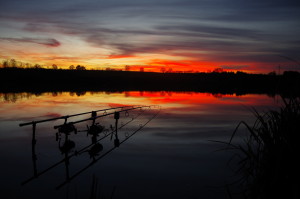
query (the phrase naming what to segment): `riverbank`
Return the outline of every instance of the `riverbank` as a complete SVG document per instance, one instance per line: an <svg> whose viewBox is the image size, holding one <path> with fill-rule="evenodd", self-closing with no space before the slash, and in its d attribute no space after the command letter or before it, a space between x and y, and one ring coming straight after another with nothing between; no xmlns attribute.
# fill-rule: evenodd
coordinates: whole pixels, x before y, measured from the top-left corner
<svg viewBox="0 0 300 199"><path fill-rule="evenodd" d="M274 95L278 94L285 95L300 95L300 88L296 85L300 85L300 73L296 72L286 72L282 75L253 74L249 74L241 72L233 73L229 73L225 72L221 73L159 73L124 71L98 71L86 70L82 71L74 70L60 70L38 69L4 68L0 68L0 92L41 92L64 91L79 91L83 90L88 91L156 91L186 91L205 92L227 94L235 94L239 95L246 94L263 94Z"/></svg>

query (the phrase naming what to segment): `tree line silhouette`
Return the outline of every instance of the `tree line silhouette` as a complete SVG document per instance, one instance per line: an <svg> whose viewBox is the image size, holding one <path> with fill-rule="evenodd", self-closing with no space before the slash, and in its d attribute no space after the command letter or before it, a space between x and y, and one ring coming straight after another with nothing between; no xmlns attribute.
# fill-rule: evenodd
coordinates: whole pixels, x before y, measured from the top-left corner
<svg viewBox="0 0 300 199"><path fill-rule="evenodd" d="M56 70L61 69L63 68L59 68L56 64L52 64L52 66L45 66L38 64L25 63L20 61L18 61L15 59L7 59L2 61L2 68L20 68L43 69L51 69ZM76 67L73 65L71 65L67 68L70 70L86 70L86 67L81 65L77 65Z"/></svg>
<svg viewBox="0 0 300 199"><path fill-rule="evenodd" d="M38 64L25 63L20 61L18 61L15 59L7 59L2 61L2 68L24 68L29 69L27 68L36 69L43 69L64 70L87 70L86 66L80 65L75 66L73 65L68 66L70 67L64 68L60 67L56 64L52 64L51 66L47 66ZM109 67L97 68L92 68L88 70L96 70L117 71L134 71L145 72L145 68L141 66L140 67L136 66L125 65L123 69L117 68L119 69ZM199 73L199 71L191 70L187 70L181 71L175 70L174 71L172 67L167 67L161 66L158 71L162 73ZM221 67L217 67L212 70L208 70L207 72L209 73L213 72L214 73L220 73L227 72ZM155 72L153 71L146 71L149 72ZM275 73L275 71L274 71L270 73Z"/></svg>
<svg viewBox="0 0 300 199"><path fill-rule="evenodd" d="M40 68L11 68L0 68L0 92L42 92L65 91L72 91L76 92L81 91L161 91L188 91L205 92L227 94L235 94L239 95L251 93L263 93L271 95L279 94L284 95L299 95L300 91L299 87L300 83L300 72L286 71L281 75L269 74L250 74L242 72L225 72L219 73L215 72L209 73L163 73L131 71L96 71L80 69L74 70L48 70Z"/></svg>

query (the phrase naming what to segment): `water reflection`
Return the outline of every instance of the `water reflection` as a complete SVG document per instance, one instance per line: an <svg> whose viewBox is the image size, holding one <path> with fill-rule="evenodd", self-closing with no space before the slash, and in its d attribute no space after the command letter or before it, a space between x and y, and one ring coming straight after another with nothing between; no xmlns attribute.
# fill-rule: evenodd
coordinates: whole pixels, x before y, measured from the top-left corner
<svg viewBox="0 0 300 199"><path fill-rule="evenodd" d="M73 97L77 96L78 97L88 95L88 96L105 94L103 95L118 94L122 94L126 97L149 97L158 96L163 97L167 96L172 97L172 95L176 93L176 95L180 93L180 94L189 95L198 94L195 92L178 92L164 91L156 92L146 91L148 92L142 91L138 91L134 92L130 91L119 92L101 91L98 92L94 91L88 92L84 91L78 92L54 92L34 93L25 92L23 93L0 93L0 101L15 103L19 100L23 100L30 99L34 97L46 96L50 96L57 97L68 94L69 96ZM227 94L215 93L213 94L208 94L211 95L217 98L221 98L224 96L230 96L230 94Z"/></svg>
<svg viewBox="0 0 300 199"><path fill-rule="evenodd" d="M33 94L26 93L18 94L1 94L0 107L0 155L2 162L0 166L0 174L5 181L0 188L3 194L9 195L13 198L86 198L90 195L91 183L94 175L98 180L96 184L102 187L101 190L107 190L107 196L111 196L113 191L113 198L227 198L226 190L220 188L227 182L231 182L232 170L226 166L231 155L224 152L213 153L223 147L207 140L221 140L228 141L238 122L242 120L252 123L252 114L248 109L254 105L258 110L265 110L276 105L276 99L263 95L217 95L209 93L181 92L147 92L133 91L120 93L92 92L87 92L83 95L69 92ZM141 113L137 110L133 112L121 112L116 126L116 118L112 115L78 123L73 123L74 127L68 126L69 135L64 134L64 129L59 127L64 124L86 119L88 117L93 118L91 110L95 110L145 104L150 105L162 105L162 110L158 117L153 120L138 134L132 134L150 119L152 114ZM32 125L19 128L19 124L31 121L46 120L53 117L61 119L36 124L34 136ZM114 140L119 140L120 148L100 161L97 160L113 147L117 149L118 141ZM25 183L29 178L33 179L24 186L19 185L23 179ZM71 116L80 113L88 113L84 115L79 115L75 118L63 116ZM131 136L135 135L123 145L122 141ZM97 116L105 114L98 112ZM60 189L53 191L61 185ZM5 99L15 99L10 101Z"/></svg>

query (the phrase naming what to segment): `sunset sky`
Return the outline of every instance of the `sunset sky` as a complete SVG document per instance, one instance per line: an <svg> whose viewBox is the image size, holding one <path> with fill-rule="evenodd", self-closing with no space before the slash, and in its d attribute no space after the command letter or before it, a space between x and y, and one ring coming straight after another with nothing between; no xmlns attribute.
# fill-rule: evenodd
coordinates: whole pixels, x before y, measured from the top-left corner
<svg viewBox="0 0 300 199"><path fill-rule="evenodd" d="M103 69L109 67L115 69L124 69L125 64L131 66L131 70L138 70L141 66L146 71L158 71L163 67L167 69L171 68L175 71L186 71L190 70L204 72L219 67L232 71L241 70L248 72L264 72L278 71L279 64L282 70L300 70L299 66L284 57L300 60L300 0L253 0L249 1L239 0L105 0L10 0L0 0L0 60L13 58L19 61L48 66L55 64L60 67L67 68L71 65L83 65L88 68Z"/></svg>

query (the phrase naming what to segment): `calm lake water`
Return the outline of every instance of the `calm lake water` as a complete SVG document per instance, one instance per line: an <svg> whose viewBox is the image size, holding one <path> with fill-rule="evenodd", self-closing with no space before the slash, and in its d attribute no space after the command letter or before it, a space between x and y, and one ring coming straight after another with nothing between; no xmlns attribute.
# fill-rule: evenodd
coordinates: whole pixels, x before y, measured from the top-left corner
<svg viewBox="0 0 300 199"><path fill-rule="evenodd" d="M234 165L226 164L234 152L221 150L225 146L211 140L228 141L238 123L242 120L252 124L255 119L251 111L252 106L261 111L266 111L278 105L275 98L264 95L215 95L207 93L177 92L125 92L121 93L93 92L80 93L64 92L62 93L46 93L40 94L20 93L0 94L0 158L1 194L10 198L91 198L92 187L97 198L140 198L228 198L226 192L225 185L232 182L237 176L233 175ZM33 131L31 125L19 127L20 123L28 122L121 106L131 106L154 105L150 108L137 109L121 112L117 127L124 126L118 130L118 138L121 142L126 139L120 146L109 152L114 146L115 135L108 134L115 129L115 123L114 114L99 118L95 121L106 128L97 138L108 136L100 141L104 150L92 159L88 151L92 142L92 136L87 134L87 126L91 125L93 121L86 121L75 124L78 133L71 132L66 139L65 133L57 134L58 130L52 127L65 123L63 119L36 124L36 144L32 144ZM81 120L90 117L90 113L76 117L68 118L68 122ZM67 154L62 150L66 140L73 144ZM98 111L98 115L108 114L121 109L114 109L104 112ZM241 127L239 137L235 141L241 141L245 132Z"/></svg>

